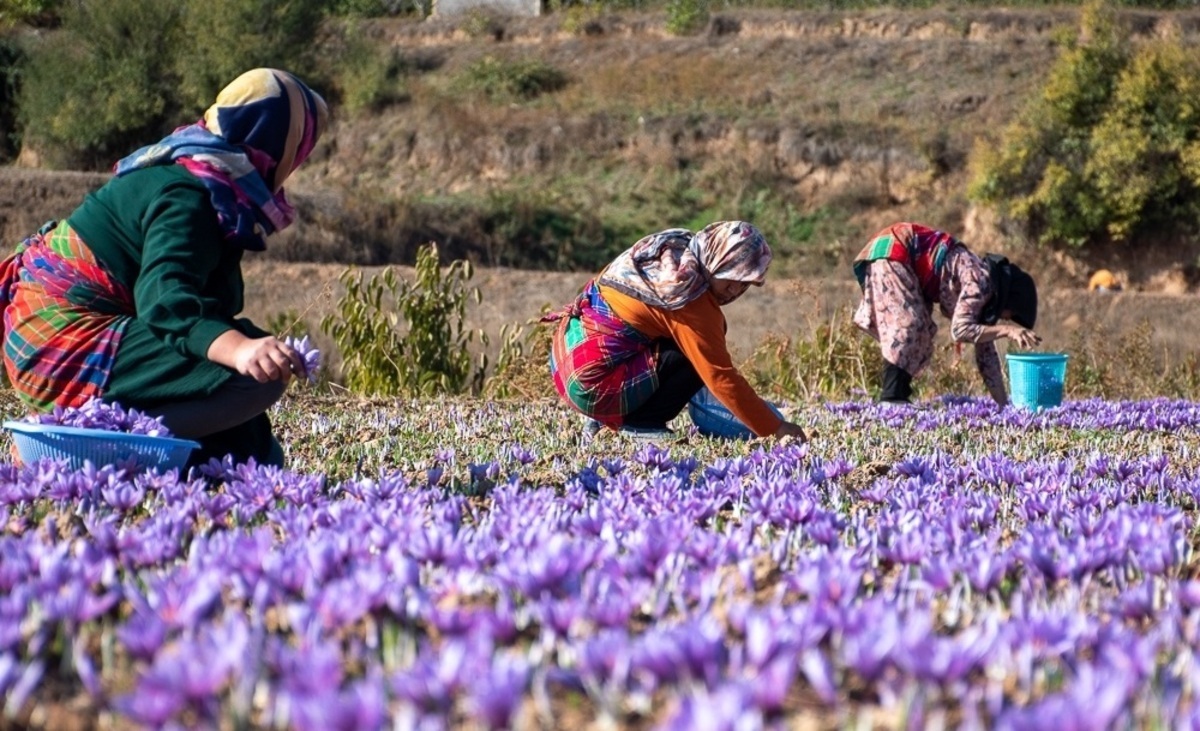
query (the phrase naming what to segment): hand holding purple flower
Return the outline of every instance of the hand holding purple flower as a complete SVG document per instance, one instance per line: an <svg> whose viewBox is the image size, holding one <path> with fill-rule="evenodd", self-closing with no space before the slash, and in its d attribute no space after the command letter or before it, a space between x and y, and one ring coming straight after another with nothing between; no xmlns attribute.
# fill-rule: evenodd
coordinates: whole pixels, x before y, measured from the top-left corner
<svg viewBox="0 0 1200 731"><path fill-rule="evenodd" d="M297 338L290 336L284 338L285 344L293 348L301 357L305 364L305 372L303 376L311 383L317 383L317 374L321 365L321 353L311 342L307 335L301 338Z"/></svg>

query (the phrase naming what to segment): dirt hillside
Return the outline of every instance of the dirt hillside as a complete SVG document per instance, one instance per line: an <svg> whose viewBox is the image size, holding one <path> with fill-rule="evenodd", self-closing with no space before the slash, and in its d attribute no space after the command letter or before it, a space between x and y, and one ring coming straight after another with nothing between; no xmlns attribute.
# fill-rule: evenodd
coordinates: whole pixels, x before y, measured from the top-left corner
<svg viewBox="0 0 1200 731"><path fill-rule="evenodd" d="M560 305L586 278L586 272L535 272L493 267L478 239L452 221L421 220L416 225L406 202L452 195L486 196L542 188L550 198L559 186L616 184L622 175L638 177L646 206L670 192L655 185L671 175L697 186L717 180L766 179L801 213L836 212L811 242L771 242L792 257L763 291L754 291L728 310L734 345L746 353L767 334L800 334L831 315L844 315L856 293L846 263L868 233L897 219L925 220L957 233L977 249L1008 252L1037 274L1046 294L1041 328L1051 344L1065 344L1079 327L1120 334L1148 322L1163 353L1180 358L1195 346L1184 325L1199 307L1191 294L1200 242L1175 242L1155 248L1090 252L1086 257L1030 249L965 200L966 162L972 144L1010 119L1056 57L1055 34L1077 24L1075 9L837 12L733 11L714 15L704 33L682 37L668 34L661 14L595 16L582 23L563 14L534 19L494 19L484 35L460 22L383 21L367 26L363 33L391 49L413 74L403 101L372 112L336 114L332 132L288 187L301 219L272 243L270 258L250 257L248 314L259 319L299 311L311 330L336 299L336 277L346 263L404 263L414 244L436 238L448 253L475 259L484 303L472 312L473 323L495 334L501 324L525 322L544 305ZM83 196L108 178L102 173L41 171L31 153L17 166L0 169L0 237L14 243L48 219L67 215ZM565 71L571 83L547 99L520 105L456 97L450 81L472 64L487 57L539 59ZM1129 12L1123 16L1138 39L1175 33L1194 43L1200 35L1200 12ZM1117 271L1135 291L1101 298L1082 291L1087 275L1101 265ZM364 234L406 245L364 255Z"/></svg>

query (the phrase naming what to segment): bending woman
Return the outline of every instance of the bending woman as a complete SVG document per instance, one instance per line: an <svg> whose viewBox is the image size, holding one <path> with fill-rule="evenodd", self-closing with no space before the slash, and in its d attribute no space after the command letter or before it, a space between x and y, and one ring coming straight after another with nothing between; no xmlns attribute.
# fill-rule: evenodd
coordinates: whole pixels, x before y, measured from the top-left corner
<svg viewBox="0 0 1200 731"><path fill-rule="evenodd" d="M951 235L919 224L904 222L892 225L876 234L854 261L854 271L864 294L853 318L856 324L880 342L885 363L881 401L907 403L912 395L911 381L930 364L937 327L932 315L935 302L951 323L951 336L956 343L974 343L976 365L991 396L1001 407L1009 402L994 341L1006 337L1025 349L1037 345L1042 340L1032 329L1036 323L1038 298L1035 284L1031 276L1002 257L991 255L982 260ZM1000 319L1011 320L1017 324L999 324Z"/></svg>
<svg viewBox="0 0 1200 731"><path fill-rule="evenodd" d="M272 434L266 410L280 398L292 374L303 372L303 360L290 346L237 315L243 307L244 286L240 265L244 250L264 251L266 236L289 225L294 215L281 186L311 152L327 122L326 102L289 72L259 68L242 75L221 91L202 119L117 162L114 177L84 200L66 220L49 225L22 243L0 270L0 306L4 307L4 367L19 396L35 410L79 406L95 396L160 417L175 435L200 441L192 464L226 455L281 466L284 453Z"/></svg>
<svg viewBox="0 0 1200 731"><path fill-rule="evenodd" d="M602 425L612 429L655 436L670 435L667 425L704 385L757 436L805 436L801 426L779 419L732 364L725 337L726 323L721 307L739 298L752 285L762 285L772 256L767 243L756 227L741 221L715 222L697 233L675 228L644 237L610 263L563 312L544 319L560 321L553 342L550 366L556 389L569 405Z"/></svg>

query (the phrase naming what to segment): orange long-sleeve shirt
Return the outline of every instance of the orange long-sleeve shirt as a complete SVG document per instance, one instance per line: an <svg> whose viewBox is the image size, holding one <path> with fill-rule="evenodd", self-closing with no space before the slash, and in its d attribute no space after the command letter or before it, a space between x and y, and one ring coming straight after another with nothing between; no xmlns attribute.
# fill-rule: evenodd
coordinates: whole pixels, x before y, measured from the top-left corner
<svg viewBox="0 0 1200 731"><path fill-rule="evenodd" d="M648 305L615 289L601 285L600 292L615 314L639 332L651 338L667 338L673 341L692 365L713 395L758 436L767 436L774 433L782 423L734 366L726 344L724 315L712 294L708 292L678 310L665 310Z"/></svg>

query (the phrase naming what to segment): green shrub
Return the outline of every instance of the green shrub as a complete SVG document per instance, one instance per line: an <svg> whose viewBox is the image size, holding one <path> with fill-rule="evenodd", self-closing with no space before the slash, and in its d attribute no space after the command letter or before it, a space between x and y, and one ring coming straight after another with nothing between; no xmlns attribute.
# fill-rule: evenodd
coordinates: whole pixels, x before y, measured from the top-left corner
<svg viewBox="0 0 1200 731"><path fill-rule="evenodd" d="M456 85L462 90L482 94L493 101L526 100L563 88L568 80L566 75L554 67L536 59L504 60L488 56L469 66L457 80Z"/></svg>
<svg viewBox="0 0 1200 731"><path fill-rule="evenodd" d="M973 153L970 196L1022 224L1039 241L1078 247L1105 240L1129 241L1148 228L1194 230L1200 207L1200 150L1200 112L1195 105L1200 62L1175 39L1157 41L1134 48L1108 8L1092 3L1082 15L1082 41L1069 40L1040 93L1003 134L1000 144L980 139Z"/></svg>
<svg viewBox="0 0 1200 731"><path fill-rule="evenodd" d="M334 0L333 7L333 13L337 15L373 18L411 14L415 14L420 17L426 17L430 11L430 3L426 0Z"/></svg>
<svg viewBox="0 0 1200 731"><path fill-rule="evenodd" d="M708 0L667 0L666 7L666 30L674 35L688 35L696 33L704 28L709 22Z"/></svg>
<svg viewBox="0 0 1200 731"><path fill-rule="evenodd" d="M121 156L160 136L179 115L177 96L178 81L171 70L179 36L180 7L176 0L94 0L65 6L62 29L40 44L32 45L20 96L20 121L25 132L23 143L41 153L45 166L105 169Z"/></svg>
<svg viewBox="0 0 1200 731"><path fill-rule="evenodd" d="M501 347L491 374L486 380L483 393L490 398L515 398L540 399L554 391L548 366L555 323L543 323L535 319L519 326L503 325L500 331Z"/></svg>
<svg viewBox="0 0 1200 731"><path fill-rule="evenodd" d="M1163 224L1166 228L1183 221L1194 223L1200 215L1200 177L1190 174L1187 152L1200 141L1200 109L1195 102L1200 92L1200 65L1191 49L1182 48L1177 41L1158 41L1141 49L1119 78L1107 113L1093 131L1094 151L1086 169L1109 213L1106 232L1116 240L1128 239L1144 224Z"/></svg>
<svg viewBox="0 0 1200 731"><path fill-rule="evenodd" d="M61 29L31 48L20 98L20 124L26 132L24 141L42 156L44 166L106 169L119 157L158 138L180 124L196 118L211 103L219 89L246 70L260 66L283 67L311 81L316 33L330 0L93 0L63 5Z"/></svg>
<svg viewBox="0 0 1200 731"><path fill-rule="evenodd" d="M401 57L394 50L383 48L362 34L358 23L349 22L340 29L340 44L334 63L334 86L340 106L351 112L366 110L376 110L405 100L408 96L403 78L406 67Z"/></svg>
<svg viewBox="0 0 1200 731"><path fill-rule="evenodd" d="M813 323L808 338L767 337L742 367L752 385L763 394L775 398L812 401L824 399L840 400L866 392L878 394L883 361L878 344L853 324L847 311L826 321Z"/></svg>
<svg viewBox="0 0 1200 731"><path fill-rule="evenodd" d="M17 116L18 100L26 55L21 45L15 37L0 36L0 162L8 161L14 157L19 149L20 141Z"/></svg>
<svg viewBox="0 0 1200 731"><path fill-rule="evenodd" d="M407 396L479 392L482 388L487 365L485 358L475 365L468 349L476 334L463 327L467 297L479 300L479 289L467 289L466 284L473 274L469 262L457 260L444 270L439 266L437 244L430 243L418 253L414 281L400 280L392 267L385 268L380 276L367 279L348 268L340 278L345 290L334 314L323 319L321 327L331 336L342 359L342 374L346 387L356 394L379 396Z"/></svg>
<svg viewBox="0 0 1200 731"><path fill-rule="evenodd" d="M39 26L52 26L58 21L60 11L63 4L62 0L3 0L0 4L0 29L21 23Z"/></svg>
<svg viewBox="0 0 1200 731"><path fill-rule="evenodd" d="M607 226L591 212L567 199L560 199L550 191L528 190L496 191L489 194L483 219L480 224L490 245L485 259L489 264L525 268L569 270L576 269L597 269L630 243L626 237Z"/></svg>
<svg viewBox="0 0 1200 731"><path fill-rule="evenodd" d="M317 72L316 56L318 32L330 6L330 0L188 0L182 4L186 9L183 18L182 46L178 50L177 61L182 102L189 108L203 110L209 106L219 90L246 70L259 67L281 68L296 74L310 84L321 85Z"/></svg>

